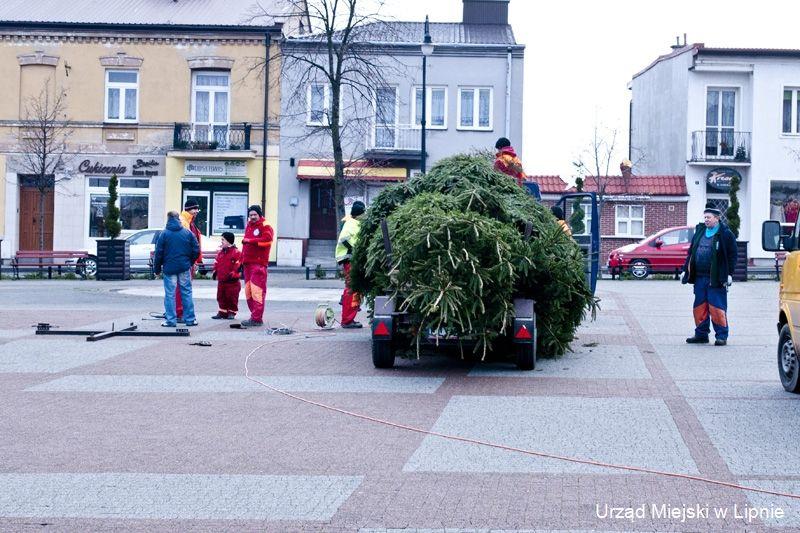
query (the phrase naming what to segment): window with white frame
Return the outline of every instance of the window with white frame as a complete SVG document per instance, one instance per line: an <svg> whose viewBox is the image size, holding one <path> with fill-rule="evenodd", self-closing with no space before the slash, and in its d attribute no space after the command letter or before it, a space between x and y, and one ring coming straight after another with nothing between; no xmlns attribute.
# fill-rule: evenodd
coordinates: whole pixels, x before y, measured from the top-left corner
<svg viewBox="0 0 800 533"><path fill-rule="evenodd" d="M796 134L800 133L800 104L800 88L792 88L786 87L783 92L782 127L782 133L787 134Z"/></svg>
<svg viewBox="0 0 800 533"><path fill-rule="evenodd" d="M329 125L329 118L331 95L330 86L326 84L313 83L308 86L307 91L307 117L306 121L308 125L321 126Z"/></svg>
<svg viewBox="0 0 800 533"><path fill-rule="evenodd" d="M148 228L148 223L150 192L150 184L149 179L139 178L124 178L119 178L117 206L120 210L120 220L123 231L129 230L131 231L144 229ZM88 193L89 210L88 233L89 237L106 237L105 219L107 211L109 177L88 177Z"/></svg>
<svg viewBox="0 0 800 533"><path fill-rule="evenodd" d="M105 122L135 123L138 119L138 70L106 70L106 95Z"/></svg>
<svg viewBox="0 0 800 533"><path fill-rule="evenodd" d="M617 205L615 208L615 220L616 236L635 237L644 237L644 206L638 205Z"/></svg>
<svg viewBox="0 0 800 533"><path fill-rule="evenodd" d="M230 72L211 71L207 72L198 71L193 73L192 111L193 123L192 131L194 141L216 143L223 146L227 145L229 126L230 94Z"/></svg>
<svg viewBox="0 0 800 533"><path fill-rule="evenodd" d="M458 129L492 130L492 123L493 101L493 88L475 88L459 88L458 109L459 122L458 123Z"/></svg>
<svg viewBox="0 0 800 533"><path fill-rule="evenodd" d="M380 148L395 148L397 137L398 100L397 87L389 86L379 87L375 89L375 147Z"/></svg>
<svg viewBox="0 0 800 533"><path fill-rule="evenodd" d="M706 111L706 156L733 157L735 152L736 106L736 88L710 88L707 90Z"/></svg>
<svg viewBox="0 0 800 533"><path fill-rule="evenodd" d="M446 87L434 87L426 87L427 96L426 103L426 129L447 129L447 91ZM414 87L412 95L414 104L412 107L412 124L416 127L421 127L422 105L422 87Z"/></svg>

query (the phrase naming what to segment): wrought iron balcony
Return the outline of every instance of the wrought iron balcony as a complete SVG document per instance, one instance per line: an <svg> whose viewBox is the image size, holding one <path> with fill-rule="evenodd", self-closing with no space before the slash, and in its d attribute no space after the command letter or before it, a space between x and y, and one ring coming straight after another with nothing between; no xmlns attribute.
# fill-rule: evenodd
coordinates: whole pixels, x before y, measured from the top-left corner
<svg viewBox="0 0 800 533"><path fill-rule="evenodd" d="M177 150L249 150L251 146L251 125L247 123L224 125L174 123L173 148Z"/></svg>
<svg viewBox="0 0 800 533"><path fill-rule="evenodd" d="M420 128L409 125L388 125L386 126L378 125L373 127L367 140L366 145L366 152L373 154L381 154L401 156L404 155L418 157L420 153L421 141L421 132Z"/></svg>
<svg viewBox="0 0 800 533"><path fill-rule="evenodd" d="M732 162L751 163L751 132L738 132L728 128L710 128L705 130L692 132L692 147L691 162Z"/></svg>

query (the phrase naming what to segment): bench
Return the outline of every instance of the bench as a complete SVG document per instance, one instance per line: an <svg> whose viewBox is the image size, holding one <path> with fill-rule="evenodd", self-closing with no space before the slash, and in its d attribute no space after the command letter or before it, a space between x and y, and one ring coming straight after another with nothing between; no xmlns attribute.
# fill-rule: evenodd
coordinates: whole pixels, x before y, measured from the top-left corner
<svg viewBox="0 0 800 533"><path fill-rule="evenodd" d="M216 251L205 251L201 252L203 264L198 266L198 272L201 274L205 274L213 270L213 265L215 261L217 253ZM154 258L155 252L151 250L149 262L150 272L150 279L155 279L154 264Z"/></svg>
<svg viewBox="0 0 800 533"><path fill-rule="evenodd" d="M340 277L343 275L343 271L340 266L326 267L322 267L320 264L314 267L308 266L305 267L305 279L310 281L312 270L314 273L315 277L318 277L318 273L322 273L324 277L323 279L327 278L327 273L333 273L335 277Z"/></svg>
<svg viewBox="0 0 800 533"><path fill-rule="evenodd" d="M33 268L41 270L47 267L48 273L48 279L52 279L53 269L56 268L58 275L62 275L62 268L74 268L78 274L85 278L87 277L86 270L79 268L79 263L89 257L88 251L62 251L40 250L19 250L11 260L11 265L15 279L19 279L19 272L20 268Z"/></svg>

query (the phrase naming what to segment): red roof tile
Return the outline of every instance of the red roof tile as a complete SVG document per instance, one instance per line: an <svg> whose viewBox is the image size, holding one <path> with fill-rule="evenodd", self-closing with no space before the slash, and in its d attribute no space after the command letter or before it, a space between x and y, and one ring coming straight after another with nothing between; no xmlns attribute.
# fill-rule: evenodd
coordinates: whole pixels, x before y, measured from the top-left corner
<svg viewBox="0 0 800 533"><path fill-rule="evenodd" d="M568 186L558 175L540 176L534 176L528 175L528 180L538 183L541 194L562 194L567 190Z"/></svg>
<svg viewBox="0 0 800 533"><path fill-rule="evenodd" d="M645 176L633 175L626 182L622 176L607 176L604 180L606 195L637 195L660 196L687 196L688 192L686 187L685 176L676 175L666 176ZM590 192L597 192L598 184L593 176L587 176L584 180L584 190Z"/></svg>

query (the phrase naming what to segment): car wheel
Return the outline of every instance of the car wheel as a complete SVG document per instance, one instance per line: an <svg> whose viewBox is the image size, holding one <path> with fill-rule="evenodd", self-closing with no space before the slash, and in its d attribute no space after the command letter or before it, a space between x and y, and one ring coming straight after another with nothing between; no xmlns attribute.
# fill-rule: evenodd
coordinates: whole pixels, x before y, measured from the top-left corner
<svg viewBox="0 0 800 533"><path fill-rule="evenodd" d="M797 353L791 335L790 329L788 324L782 327L779 337L778 354L778 365L779 373L783 387L786 391L794 393L800 393L800 367Z"/></svg>
<svg viewBox="0 0 800 533"><path fill-rule="evenodd" d="M81 276L85 278L94 277L97 272L97 258L90 256L89 257L79 260L77 268L77 273Z"/></svg>
<svg viewBox="0 0 800 533"><path fill-rule="evenodd" d="M534 370L536 362L536 343L526 343L524 344L515 344L515 347L517 359L517 366L519 370Z"/></svg>
<svg viewBox="0 0 800 533"><path fill-rule="evenodd" d="M391 368L394 366L395 358L394 348L391 341L380 341L372 340L372 355L373 363L376 368Z"/></svg>
<svg viewBox="0 0 800 533"><path fill-rule="evenodd" d="M645 260L641 259L637 259L630 262L629 270L633 277L637 279L643 279L647 278L650 273L650 267L649 263Z"/></svg>

